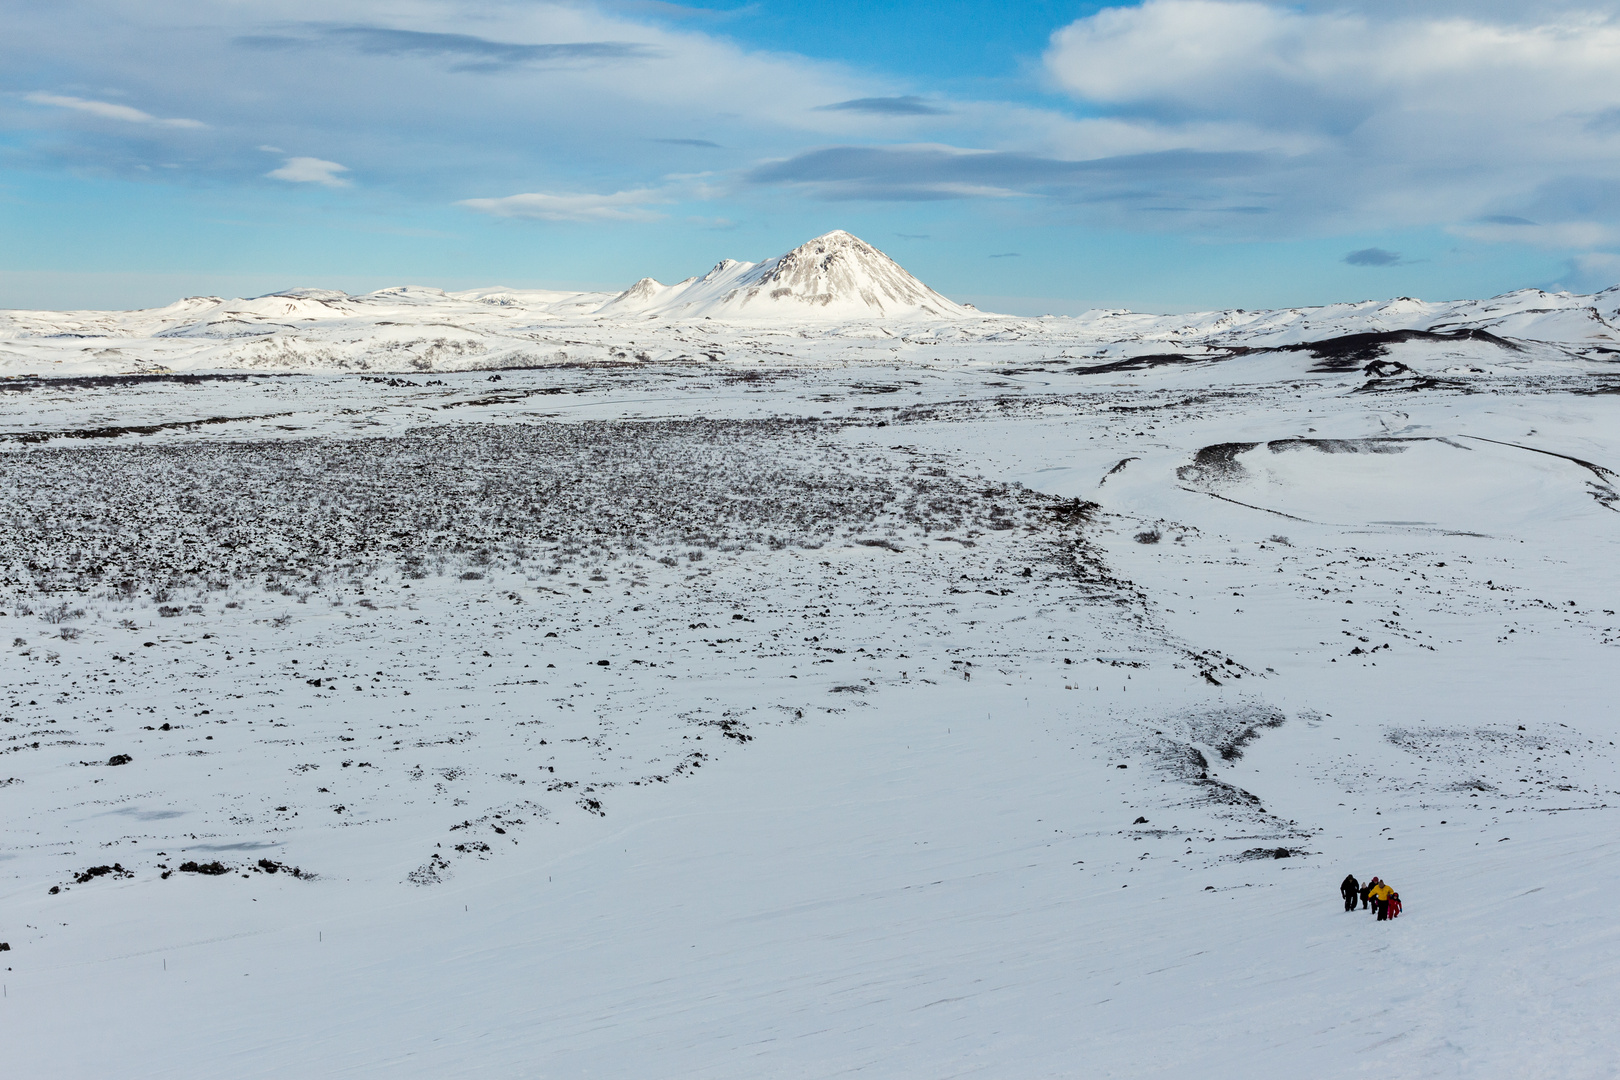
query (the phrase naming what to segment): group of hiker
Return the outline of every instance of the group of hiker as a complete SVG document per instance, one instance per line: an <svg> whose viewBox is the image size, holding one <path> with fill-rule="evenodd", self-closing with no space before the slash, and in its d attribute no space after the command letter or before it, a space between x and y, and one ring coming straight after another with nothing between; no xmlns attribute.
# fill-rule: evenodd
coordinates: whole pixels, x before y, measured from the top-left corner
<svg viewBox="0 0 1620 1080"><path fill-rule="evenodd" d="M1348 875L1341 884L1341 894L1344 900L1346 911L1356 911L1358 898L1362 910L1372 909L1378 922L1398 917L1401 911L1401 901L1398 893L1375 875L1364 886L1352 875Z"/></svg>

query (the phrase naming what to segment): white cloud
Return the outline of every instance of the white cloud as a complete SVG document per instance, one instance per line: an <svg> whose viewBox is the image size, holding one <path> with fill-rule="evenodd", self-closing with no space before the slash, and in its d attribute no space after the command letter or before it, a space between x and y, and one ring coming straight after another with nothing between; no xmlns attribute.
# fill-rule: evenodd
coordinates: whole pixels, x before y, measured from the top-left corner
<svg viewBox="0 0 1620 1080"><path fill-rule="evenodd" d="M1492 23L1461 17L1372 19L1353 13L1307 14L1250 0L1150 0L1139 7L1107 9L1056 32L1046 55L1047 68L1059 85L1079 96L1099 102L1162 105L1197 114L1264 116L1278 122L1333 125L1333 102L1365 115L1399 107L1475 118L1501 109L1513 118L1614 104L1620 85L1620 26L1603 14L1568 15L1536 26Z"/></svg>
<svg viewBox="0 0 1620 1080"><path fill-rule="evenodd" d="M1209 150L1226 134L1232 149L1274 150L1280 163L1261 187L1274 214L1297 225L1306 220L1315 228L1451 224L1477 237L1580 246L1609 242L1610 229L1595 219L1620 219L1613 205L1594 208L1572 181L1620 181L1620 23L1610 13L1527 9L1498 21L1462 15L1364 14L1340 9L1311 12L1247 0L1150 0L1136 7L1106 9L1055 32L1044 60L1054 84L1149 138L1180 130ZM1474 219L1524 214L1533 203L1538 229L1467 225Z"/></svg>
<svg viewBox="0 0 1620 1080"><path fill-rule="evenodd" d="M310 157L289 157L281 167L266 174L269 177L297 183L313 183L335 188L350 186L351 181L338 177L338 173L350 171L345 165Z"/></svg>
<svg viewBox="0 0 1620 1080"><path fill-rule="evenodd" d="M160 118L130 106L75 97L41 92L33 92L25 95L25 100L35 104L71 109L107 119L173 128L202 129L208 126L198 120L179 118Z"/></svg>
<svg viewBox="0 0 1620 1080"><path fill-rule="evenodd" d="M503 217L576 222L609 221L653 221L664 216L647 208L648 204L665 203L673 201L667 193L650 190L633 190L607 194L568 194L526 193L497 198L479 198L462 200L459 204L481 212Z"/></svg>
<svg viewBox="0 0 1620 1080"><path fill-rule="evenodd" d="M1424 0L1158 0L1102 10L1056 32L1044 57L1049 84L1083 103L1076 109L954 97L920 76L891 77L819 59L751 49L699 26L648 23L620 3L439 0L169 0L76 0L69 33L52 5L21 5L0 37L0 71L50 72L18 87L119 85L132 101L205 102L212 127L202 136L129 106L50 95L40 103L110 118L25 139L37 161L151 172L158 159L256 182L268 161L251 148L342 147L350 166L291 157L270 175L288 182L342 187L355 174L435 206L457 201L486 214L572 221L652 221L670 204L712 200L717 215L754 221L762 182L784 200L948 198L996 203L998 219L1265 237L1438 226L1470 233L1475 223L1519 217L1543 226L1538 233L1503 225L1501 238L1614 246L1602 230L1620 225L1620 21L1574 7L1620 0ZM715 190L702 194L675 174L697 167L713 170ZM144 137L110 136L112 119Z"/></svg>
<svg viewBox="0 0 1620 1080"><path fill-rule="evenodd" d="M8 17L0 42L0 90L9 71L50 71L55 85L116 84L129 89L130 100L205 101L220 151L193 166L250 175L258 170L241 164L241 151L257 146L341 145L356 171L454 199L489 191L632 189L695 164L693 144L714 143L704 167L734 168L756 156L791 153L808 139L820 142L850 133L914 136L914 125L957 122L950 116L887 117L817 109L831 102L903 96L917 87L819 59L751 49L697 29L657 25L591 1L466 3L462 0L255 0L173 0L157 6L141 0L77 0L66 17L53 5L26 5ZM80 133L76 145L42 143L39 152L67 162L113 158L97 133Z"/></svg>

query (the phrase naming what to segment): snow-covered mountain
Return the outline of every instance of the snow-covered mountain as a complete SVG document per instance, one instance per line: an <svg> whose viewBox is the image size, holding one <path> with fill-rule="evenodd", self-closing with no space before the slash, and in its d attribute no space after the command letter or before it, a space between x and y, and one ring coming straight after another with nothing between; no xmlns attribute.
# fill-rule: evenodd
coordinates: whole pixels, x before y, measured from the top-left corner
<svg viewBox="0 0 1620 1080"><path fill-rule="evenodd" d="M881 251L843 230L832 231L779 256L757 264L725 259L700 278L690 278L669 287L646 277L596 310L598 315L636 314L663 317L783 321L886 318L960 319L978 314L972 308L954 303L922 283Z"/></svg>
<svg viewBox="0 0 1620 1080"><path fill-rule="evenodd" d="M450 371L535 367L560 363L633 362L752 356L770 339L769 355L803 361L849 362L947 359L954 347L965 360L1013 350L1001 360L1023 363L1038 354L1115 363L1146 356L1215 359L1300 350L1315 343L1359 335L1428 335L1474 366L1540 360L1609 362L1620 350L1620 285L1590 296L1525 289L1490 298L1433 302L1408 298L1268 310L1233 309L1172 315L1097 309L1072 317L989 314L939 295L873 246L837 230L762 263L723 260L704 275L669 285L645 277L621 292L483 288L454 292L423 286L397 286L362 295L302 287L250 299L187 298L161 308L122 312L0 311L0 374L100 374L161 371ZM701 348L690 339L701 326Z"/></svg>
<svg viewBox="0 0 1620 1080"><path fill-rule="evenodd" d="M1121 310L1088 312L1072 319L1075 328L1100 340L1180 340L1216 346L1281 347L1353 334L1382 333L1406 330L1433 333L1487 332L1503 338L1576 344L1597 343L1620 346L1620 285L1595 294L1549 293L1539 289L1523 289L1485 299L1427 302L1404 296L1387 300L1268 310L1239 309L1176 315L1155 315Z"/></svg>

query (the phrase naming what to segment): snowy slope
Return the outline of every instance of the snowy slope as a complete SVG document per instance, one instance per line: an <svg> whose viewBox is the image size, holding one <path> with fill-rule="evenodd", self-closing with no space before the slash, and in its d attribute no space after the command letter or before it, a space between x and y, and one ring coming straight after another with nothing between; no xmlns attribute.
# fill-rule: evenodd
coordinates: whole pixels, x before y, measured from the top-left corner
<svg viewBox="0 0 1620 1080"><path fill-rule="evenodd" d="M784 257L622 294L404 288L357 296L301 289L247 301L200 297L146 313L6 313L0 321L0 726L0 1037L6 1076L940 1077L1614 1077L1620 985L1612 897L1620 799L1620 392L1615 291L1173 316L1112 312L1040 320L945 310L837 233ZM1344 912L1335 893L1344 873L1388 878L1407 905L1393 925Z"/></svg>
<svg viewBox="0 0 1620 1080"><path fill-rule="evenodd" d="M1113 368L1035 339L931 339L887 362L842 363L872 346L831 333L807 338L805 361L729 347L723 359L432 375L9 380L0 404L0 671L0 958L7 1067L24 1076L898 1076L1612 1077L1620 987L1611 904L1620 786L1620 617L1620 395L1602 362L1468 338L1389 339L1373 361L1305 349ZM1345 872L1391 880L1408 907L1393 925L1342 912L1335 891Z"/></svg>

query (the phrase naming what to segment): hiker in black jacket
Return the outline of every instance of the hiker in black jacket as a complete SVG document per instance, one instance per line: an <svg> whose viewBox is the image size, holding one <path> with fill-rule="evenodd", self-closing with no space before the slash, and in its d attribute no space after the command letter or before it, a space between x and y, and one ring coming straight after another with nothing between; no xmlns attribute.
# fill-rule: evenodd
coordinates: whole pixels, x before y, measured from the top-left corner
<svg viewBox="0 0 1620 1080"><path fill-rule="evenodd" d="M1341 894L1344 900L1346 911L1356 911L1357 900L1361 893L1361 887L1353 875L1348 875L1341 884Z"/></svg>

